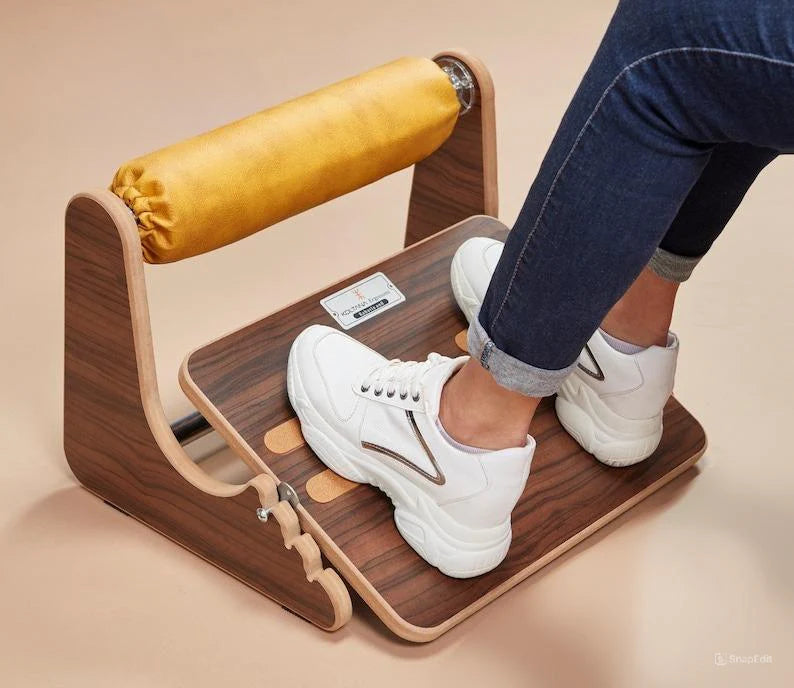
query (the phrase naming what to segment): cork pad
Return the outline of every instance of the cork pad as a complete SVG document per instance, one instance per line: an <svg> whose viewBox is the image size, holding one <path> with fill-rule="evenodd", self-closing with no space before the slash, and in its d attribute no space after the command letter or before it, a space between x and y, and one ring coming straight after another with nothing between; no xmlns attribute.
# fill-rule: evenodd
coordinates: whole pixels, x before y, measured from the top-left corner
<svg viewBox="0 0 794 688"><path fill-rule="evenodd" d="M301 432L299 419L294 417L268 430L264 437L264 443L267 449L276 454L285 454L299 447L303 446L305 442Z"/></svg>
<svg viewBox="0 0 794 688"><path fill-rule="evenodd" d="M357 484L340 476L329 469L326 470L314 476L307 481L305 488L309 497L316 502L321 503L326 503L331 501L353 489Z"/></svg>

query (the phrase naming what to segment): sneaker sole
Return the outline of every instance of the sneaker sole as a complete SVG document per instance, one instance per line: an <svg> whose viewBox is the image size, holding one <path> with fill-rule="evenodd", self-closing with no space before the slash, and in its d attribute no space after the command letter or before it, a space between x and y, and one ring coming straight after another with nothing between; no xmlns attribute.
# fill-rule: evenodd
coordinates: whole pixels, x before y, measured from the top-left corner
<svg viewBox="0 0 794 688"><path fill-rule="evenodd" d="M512 537L510 517L497 527L484 529L471 529L452 520L431 498L405 478L375 461L348 441L326 422L311 404L305 392L296 366L290 360L287 377L288 395L301 424L302 433L307 443L323 463L334 472L353 482L371 484L385 493L393 503L395 525L403 538L422 558L448 576L458 578L468 578L483 574L495 568L506 556Z"/></svg>
<svg viewBox="0 0 794 688"><path fill-rule="evenodd" d="M560 422L568 433L587 451L595 456L600 462L613 467L623 467L633 465L649 457L658 447L663 431L662 414L648 420L635 420L623 418L607 407L594 391L571 376L563 384L558 393L555 406Z"/></svg>

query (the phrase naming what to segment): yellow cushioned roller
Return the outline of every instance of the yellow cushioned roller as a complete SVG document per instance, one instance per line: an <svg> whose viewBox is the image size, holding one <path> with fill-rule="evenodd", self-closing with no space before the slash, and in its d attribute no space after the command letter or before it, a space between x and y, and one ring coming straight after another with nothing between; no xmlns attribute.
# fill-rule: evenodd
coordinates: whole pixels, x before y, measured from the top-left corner
<svg viewBox="0 0 794 688"><path fill-rule="evenodd" d="M130 161L117 171L111 189L132 209L137 218L144 259L152 263L171 262L206 252L240 239L295 214L356 189L426 158L442 144L452 132L460 108L456 93L446 74L429 58L403 58L228 125Z"/></svg>

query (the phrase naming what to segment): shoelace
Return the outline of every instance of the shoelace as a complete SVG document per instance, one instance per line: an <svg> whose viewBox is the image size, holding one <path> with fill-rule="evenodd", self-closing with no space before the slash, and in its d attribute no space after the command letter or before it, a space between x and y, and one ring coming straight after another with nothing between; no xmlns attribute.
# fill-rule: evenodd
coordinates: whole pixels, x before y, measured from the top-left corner
<svg viewBox="0 0 794 688"><path fill-rule="evenodd" d="M361 390L364 394L374 387L373 391L375 396L381 396L385 389L387 398L392 398L399 391L400 399L405 400L410 392L413 401L418 402L421 397L421 378L430 368L445 362L448 358L432 351L425 362L393 360L370 373L361 384Z"/></svg>

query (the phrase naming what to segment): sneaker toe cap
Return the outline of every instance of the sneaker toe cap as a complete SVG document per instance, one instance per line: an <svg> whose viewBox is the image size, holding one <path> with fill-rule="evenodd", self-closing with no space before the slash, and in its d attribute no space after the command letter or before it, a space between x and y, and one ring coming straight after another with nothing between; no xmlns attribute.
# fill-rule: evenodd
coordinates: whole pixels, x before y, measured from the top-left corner
<svg viewBox="0 0 794 688"><path fill-rule="evenodd" d="M336 329L320 325L313 325L302 332L293 343L289 359L290 374L299 376L301 390L307 401L323 416L332 413L340 420L349 419L355 411L359 398L354 389L369 372L387 362L385 358L368 347ZM296 399L291 399L295 405Z"/></svg>

